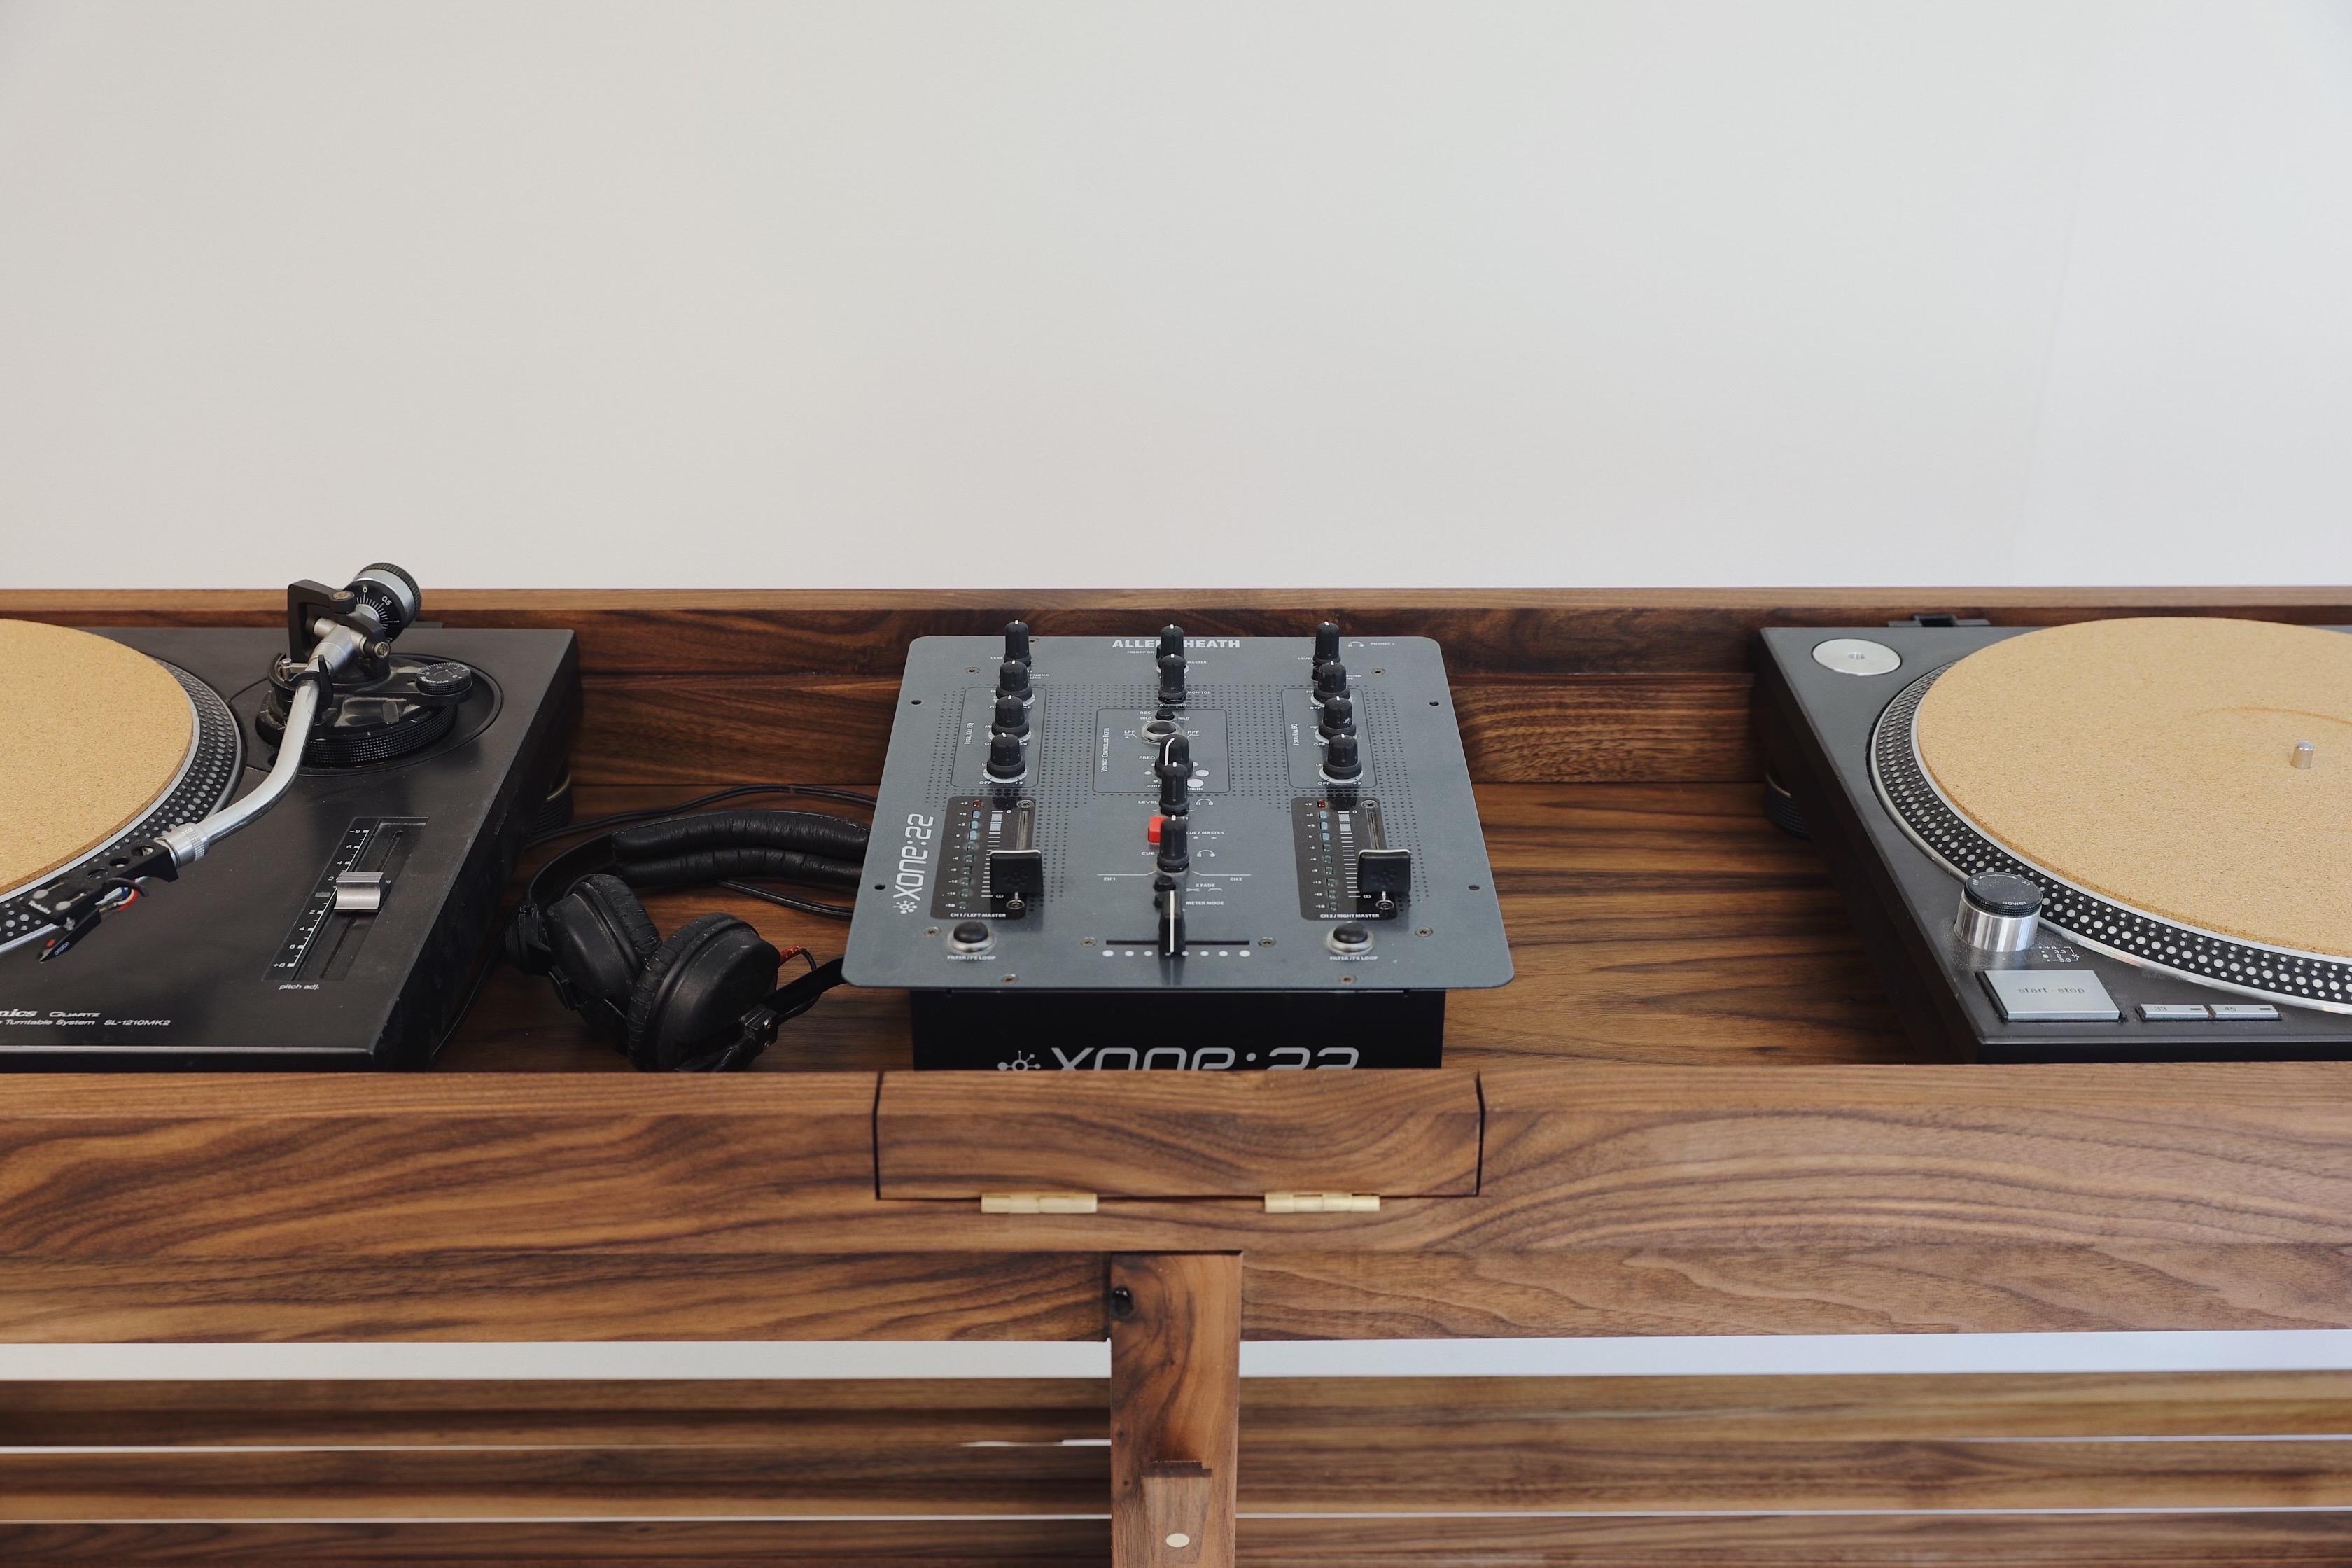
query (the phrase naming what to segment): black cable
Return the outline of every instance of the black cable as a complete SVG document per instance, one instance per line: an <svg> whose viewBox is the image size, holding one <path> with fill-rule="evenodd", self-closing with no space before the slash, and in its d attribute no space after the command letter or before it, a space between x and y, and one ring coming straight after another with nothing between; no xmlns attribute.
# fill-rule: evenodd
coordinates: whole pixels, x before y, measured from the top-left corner
<svg viewBox="0 0 2352 1568"><path fill-rule="evenodd" d="M855 912L853 907L829 904L798 899L740 881L726 880L715 885L730 891L794 910L844 920L851 919Z"/></svg>
<svg viewBox="0 0 2352 1568"><path fill-rule="evenodd" d="M726 801L757 795L787 795L829 800L872 809L877 805L874 796L856 792L817 786L782 784L756 784L732 787L670 805L610 813L536 834L525 840L524 847L597 832L623 824L656 819L703 809Z"/></svg>

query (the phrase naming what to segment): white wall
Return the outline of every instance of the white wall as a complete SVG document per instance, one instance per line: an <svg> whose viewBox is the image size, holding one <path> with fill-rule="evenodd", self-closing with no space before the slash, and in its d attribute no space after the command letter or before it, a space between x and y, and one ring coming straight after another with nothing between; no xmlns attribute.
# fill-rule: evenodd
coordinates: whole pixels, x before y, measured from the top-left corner
<svg viewBox="0 0 2352 1568"><path fill-rule="evenodd" d="M114 4L0 3L0 584L264 584L391 555L435 584L686 585L2199 583L2352 581L2352 7L2304 3L2116 4Z"/></svg>

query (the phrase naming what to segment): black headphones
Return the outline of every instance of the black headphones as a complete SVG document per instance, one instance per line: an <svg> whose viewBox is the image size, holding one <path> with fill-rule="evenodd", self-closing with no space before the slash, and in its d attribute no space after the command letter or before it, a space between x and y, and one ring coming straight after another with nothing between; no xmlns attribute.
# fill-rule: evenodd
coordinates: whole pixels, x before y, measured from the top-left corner
<svg viewBox="0 0 2352 1568"><path fill-rule="evenodd" d="M561 1001L615 1042L639 1070L718 1071L746 1066L772 1042L779 1027L842 981L841 960L810 964L810 972L779 986L778 974L786 956L808 957L803 949L782 952L743 920L719 911L695 916L664 939L635 891L715 883L801 909L845 915L846 909L791 900L745 884L782 880L854 888L861 875L868 830L859 824L816 812L740 809L667 816L603 834L554 857L535 874L506 933L506 956L525 973L548 974Z"/></svg>

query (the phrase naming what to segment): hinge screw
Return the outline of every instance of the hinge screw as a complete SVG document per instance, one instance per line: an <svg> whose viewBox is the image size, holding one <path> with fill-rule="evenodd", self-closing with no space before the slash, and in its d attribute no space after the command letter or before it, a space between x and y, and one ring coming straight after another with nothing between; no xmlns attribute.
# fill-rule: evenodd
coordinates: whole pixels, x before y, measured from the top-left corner
<svg viewBox="0 0 2352 1568"><path fill-rule="evenodd" d="M1114 1317L1123 1319L1132 1316L1135 1309L1134 1300L1131 1289L1123 1286L1112 1287L1109 1296L1110 1311Z"/></svg>

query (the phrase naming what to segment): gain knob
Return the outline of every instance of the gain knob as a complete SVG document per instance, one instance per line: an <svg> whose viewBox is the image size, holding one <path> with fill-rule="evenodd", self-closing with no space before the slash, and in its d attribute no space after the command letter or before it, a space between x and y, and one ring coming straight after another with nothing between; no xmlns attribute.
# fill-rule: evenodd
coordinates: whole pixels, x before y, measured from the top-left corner
<svg viewBox="0 0 2352 1568"><path fill-rule="evenodd" d="M996 689L998 699L1012 697L1025 705L1032 700L1032 689L1029 666L1019 659L1008 658L1000 664Z"/></svg>
<svg viewBox="0 0 2352 1568"><path fill-rule="evenodd" d="M1000 694L995 700L992 722L994 731L1012 734L1016 737L1026 737L1030 728L1027 707L1019 697L1009 694Z"/></svg>
<svg viewBox="0 0 2352 1568"><path fill-rule="evenodd" d="M1188 818L1182 815L1171 815L1161 823L1156 863L1159 871L1171 876L1187 870L1189 867Z"/></svg>
<svg viewBox="0 0 2352 1568"><path fill-rule="evenodd" d="M1363 769L1358 739L1353 735L1342 734L1329 740L1325 749L1322 768L1324 777L1335 783L1349 783L1360 778Z"/></svg>
<svg viewBox="0 0 2352 1568"><path fill-rule="evenodd" d="M1164 657L1172 653L1180 656L1183 653L1185 643L1185 634L1181 626L1171 624L1162 627L1160 631L1156 656Z"/></svg>
<svg viewBox="0 0 2352 1568"><path fill-rule="evenodd" d="M1337 660L1340 658L1340 629L1336 623L1328 620L1319 624L1316 629L1313 665L1318 668L1326 663Z"/></svg>
<svg viewBox="0 0 2352 1568"><path fill-rule="evenodd" d="M1003 629L1004 647L1004 658L1009 661L1017 661L1025 667L1031 663L1031 635L1029 626L1024 621L1016 619L1006 624Z"/></svg>
<svg viewBox="0 0 2352 1568"><path fill-rule="evenodd" d="M1025 775L1026 766L1023 744L1018 735L1001 730L992 731L989 757L984 770L989 779L1001 784L1016 782Z"/></svg>
<svg viewBox="0 0 2352 1568"><path fill-rule="evenodd" d="M1160 704L1171 707L1181 704L1186 700L1186 658L1181 652L1162 653L1158 656L1159 682L1157 699Z"/></svg>
<svg viewBox="0 0 2352 1568"><path fill-rule="evenodd" d="M1315 693L1318 699L1327 700L1332 697L1346 697L1349 690L1348 673L1344 663L1335 658L1322 663L1318 667L1315 676Z"/></svg>
<svg viewBox="0 0 2352 1568"><path fill-rule="evenodd" d="M1323 700L1318 721L1318 732L1327 742L1340 735L1354 735L1356 729L1350 699L1340 696L1332 696Z"/></svg>

